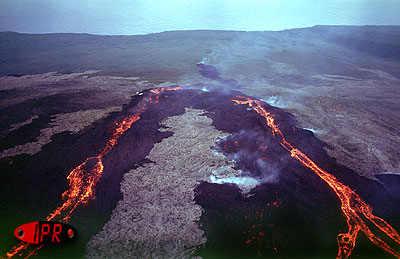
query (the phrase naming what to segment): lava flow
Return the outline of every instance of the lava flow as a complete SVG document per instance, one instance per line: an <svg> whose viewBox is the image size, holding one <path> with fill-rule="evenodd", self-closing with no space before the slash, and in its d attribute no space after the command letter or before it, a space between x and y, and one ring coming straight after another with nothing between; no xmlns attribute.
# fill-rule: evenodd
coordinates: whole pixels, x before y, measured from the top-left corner
<svg viewBox="0 0 400 259"><path fill-rule="evenodd" d="M380 238L373 233L362 218L362 216L371 222L396 243L400 244L400 237L396 230L380 217L373 215L371 206L364 201L356 192L349 187L341 183L336 177L325 171L298 149L286 140L278 124L275 123L273 115L265 109L260 101L243 96L236 96L232 101L238 104L245 104L252 108L260 115L265 118L267 125L271 130L273 135L277 138L281 146L290 152L291 156L310 169L330 186L336 194L341 203L341 208L347 223L349 229L347 233L338 235L338 243L339 249L337 258L347 258L351 253L355 245L359 230L364 233L372 243L398 258L400 258L400 252L395 250Z"/></svg>
<svg viewBox="0 0 400 259"><path fill-rule="evenodd" d="M67 178L68 179L70 188L62 194L63 204L57 208L46 217L44 221L50 221L55 220L66 223L70 220L71 215L79 205L87 205L90 200L95 198L94 192L95 190L95 186L102 176L104 169L102 158L112 150L118 142L119 138L132 126L132 124L139 120L142 113L148 109L148 105L158 103L159 101L160 94L166 91L183 89L180 87L171 87L169 88L160 88L150 90L151 94L140 101L135 109L134 113L126 117L119 121L116 121L112 127L110 136L108 140L97 156L88 158L81 164L71 171ZM42 246L32 247L28 249L29 243L20 243L12 248L6 255L4 258L10 258L16 255L23 256L25 252L25 259L36 253Z"/></svg>

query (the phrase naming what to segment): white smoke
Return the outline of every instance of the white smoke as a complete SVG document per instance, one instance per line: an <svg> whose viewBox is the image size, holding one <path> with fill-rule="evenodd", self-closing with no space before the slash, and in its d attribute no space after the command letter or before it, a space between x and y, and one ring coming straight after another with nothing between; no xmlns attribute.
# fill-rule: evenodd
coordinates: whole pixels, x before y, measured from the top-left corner
<svg viewBox="0 0 400 259"><path fill-rule="evenodd" d="M201 91L205 92L209 92L210 90L209 91L206 87L202 87Z"/></svg>
<svg viewBox="0 0 400 259"><path fill-rule="evenodd" d="M272 95L274 96L271 96L267 99L259 99L263 102L267 103L272 106L280 108L286 108L288 107L284 102L280 96Z"/></svg>
<svg viewBox="0 0 400 259"><path fill-rule="evenodd" d="M304 128L302 129L308 130L312 132L316 135L319 135L324 133L326 131L322 130L318 130L313 128Z"/></svg>
<svg viewBox="0 0 400 259"><path fill-rule="evenodd" d="M232 168L236 162L233 160L229 160L222 152L218 152L214 149L212 149L213 154L218 157L220 157L228 161L230 165L222 166L217 169L213 170L211 175L209 177L210 182L218 184L233 184L237 186L241 190L243 195L248 196L246 195L261 182L249 176L245 176L241 170L235 170ZM220 142L226 140L227 137L222 137L217 141Z"/></svg>
<svg viewBox="0 0 400 259"><path fill-rule="evenodd" d="M243 193L244 194L248 193L254 188L261 183L251 177L244 176L226 177L221 177L221 178L213 174L209 176L212 183L223 184L224 184L228 183L237 185L242 191Z"/></svg>
<svg viewBox="0 0 400 259"><path fill-rule="evenodd" d="M257 159L257 166L262 169L264 173L263 174L260 178L261 183L270 183L275 182L278 180L278 176L279 170L273 165L272 165L261 159Z"/></svg>
<svg viewBox="0 0 400 259"><path fill-rule="evenodd" d="M209 64L209 61L207 57L203 57L203 59L199 62L198 63L198 64L202 64L205 65Z"/></svg>
<svg viewBox="0 0 400 259"><path fill-rule="evenodd" d="M229 154L228 157L218 150L212 149L215 156L222 157L234 165L246 161L255 161L256 168L254 173L246 170L235 170L236 173L232 173L232 165L220 167L216 170L213 170L210 176L210 180L212 183L223 184L227 183L234 184L239 187L244 195L248 194L252 189L261 184L277 182L279 179L280 166L285 165L285 157L278 158L279 161L276 161L276 164L271 164L271 162L264 160L260 156L260 150L250 151L245 148L241 148L237 152ZM216 142L220 144L232 138L239 140L241 139L247 142L250 141L261 147L270 145L269 141L253 131L241 130L241 131L232 135L222 138L221 138Z"/></svg>
<svg viewBox="0 0 400 259"><path fill-rule="evenodd" d="M211 65L215 65L220 58L223 54L219 48L215 48L210 54L205 57L203 57L201 61L197 64Z"/></svg>

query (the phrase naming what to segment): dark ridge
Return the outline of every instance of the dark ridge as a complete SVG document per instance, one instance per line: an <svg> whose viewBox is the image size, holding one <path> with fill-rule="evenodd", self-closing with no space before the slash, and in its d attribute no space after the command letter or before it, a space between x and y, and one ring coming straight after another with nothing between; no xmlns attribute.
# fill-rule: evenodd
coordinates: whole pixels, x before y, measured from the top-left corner
<svg viewBox="0 0 400 259"><path fill-rule="evenodd" d="M88 70L123 71L128 68L133 71L147 68L155 71L167 68L179 74L184 73L195 73L191 65L209 55L220 44L230 44L236 40L247 39L251 42L255 40L260 43L273 44L290 43L292 39L300 42L309 41L319 45L326 52L321 60L326 58L333 62L332 55L336 57L338 53L326 48L319 40L323 39L334 42L348 48L353 49L384 58L399 59L398 41L400 33L400 26L315 26L317 27L279 31L250 32L232 31L175 31L143 35L121 36L114 36L83 34L24 34L12 32L0 32L0 76L11 75L37 74L51 71L66 72L83 72ZM311 44L303 46L308 51L315 52ZM316 61L310 57L303 57L313 62L307 62L310 67ZM314 65L322 71L332 69ZM278 50L270 52L282 56ZM289 56L294 53L285 52L285 56ZM291 82L297 79L292 77ZM301 68L305 70L310 68Z"/></svg>
<svg viewBox="0 0 400 259"><path fill-rule="evenodd" d="M344 47L356 50L357 51L363 52L376 57L391 59L398 61L400 58L400 26L316 26L312 28L313 31L321 33L324 39L330 42L342 45Z"/></svg>
<svg viewBox="0 0 400 259"><path fill-rule="evenodd" d="M387 58L396 60L400 60L400 44L392 43L388 43L370 40L359 39L355 36L335 36L328 39L331 41L340 44L352 49L364 52L370 55L383 58Z"/></svg>
<svg viewBox="0 0 400 259"><path fill-rule="evenodd" d="M45 116L41 116L37 119L33 119L31 123L23 126L9 133L4 137L0 139L0 151L8 149L18 145L21 145L32 142L35 142L37 137L40 135L40 129L46 128L47 124L52 120L49 115Z"/></svg>
<svg viewBox="0 0 400 259"><path fill-rule="evenodd" d="M226 184L222 185L203 182L195 190L196 194L195 201L205 210L199 223L209 241L195 254L208 258L259 258L259 252L262 257L286 258L335 257L337 252L337 234L348 230L341 213L339 201L328 185L296 161L279 145L264 121L254 110L247 110L247 106L234 104L230 99L240 92L204 92L197 90L179 90L161 93L158 104L149 106L138 121L120 138L112 151L104 157L104 173L96 188L96 199L92 200L87 207L80 208L74 213L70 223L79 231L79 241L65 249L45 248L40 251L41 256L52 258L60 256L69 257L81 256L89 239L100 230L107 221L121 196L120 183L124 173L133 168L148 162L145 158L154 145L173 133L159 131L159 122L169 116L183 114L186 107L206 110L205 115L212 119L214 127L233 135L218 143L216 149L230 157L235 157L237 167L245 171L246 175L266 181L252 190L249 197L243 197L236 186ZM54 136L51 143L44 146L41 152L32 156L23 155L0 160L0 192L7 194L3 198L0 209L5 222L4 233L11 233L16 226L43 218L61 203L60 196L68 187L66 177L71 170L91 156L96 155L109 136L111 127L115 121L123 118L132 112L139 101L150 93L144 90L144 96L134 96L122 112L113 114L87 132L80 134L61 133ZM397 205L400 200L377 182L359 176L354 172L336 163L323 149L324 143L318 140L311 132L299 129L294 116L277 108L265 104L264 108L270 111L275 117L287 139L313 159L320 166L357 191L374 209L375 214L385 219L397 229L400 225ZM366 240L360 239L355 250L359 256L386 257L385 253ZM0 247L11 247L15 240L11 235L1 240ZM276 173L276 179L268 180L271 173ZM260 145L266 145L268 149L260 150ZM253 163L261 159L265 164Z"/></svg>
<svg viewBox="0 0 400 259"><path fill-rule="evenodd" d="M228 157L236 160L236 167L244 171L246 175L267 180L267 182L254 189L250 198L246 199L242 197L238 200L237 187L229 185L222 186L203 182L197 189L196 202L200 204L205 211L202 217L201 223L208 239L206 246L198 251L198 255L207 257L214 255L219 258L257 258L260 251L262 256L284 258L309 258L316 255L320 258L334 257L337 252L336 237L338 233L347 231L347 227L341 214L340 205L334 192L318 177L293 159L276 141L260 116L255 111L248 111L246 105L233 105L228 96L223 96L212 93L205 93L207 100L214 104L210 108L200 104L194 106L208 110L207 116L213 119L213 124L216 128L234 134L218 144L217 149ZM400 226L400 222L393 211L389 212L386 208L396 208L396 203L400 200L394 198L378 183L359 176L354 172L337 164L335 160L329 157L323 148L325 144L317 139L311 132L297 128L294 118L289 114L265 104L266 111L271 110L288 140L305 153L320 166L354 189L368 202L374 207L375 214L383 217L395 226ZM265 204L275 202L268 193L272 191L281 193L279 199L283 202L276 218L267 218L257 230L267 234L274 230L271 225L278 226L281 243L277 253L271 246L274 239L263 239L262 248L255 244L247 245L243 236L243 232L249 231L249 226L243 223L246 215L242 209L254 217L258 211L254 209L269 211L270 207ZM382 251L368 242L360 242L357 253L364 255L386 256ZM277 171L277 179L269 180L273 171ZM260 151L259 144L268 146L267 151ZM256 161L263 160L267 166L262 167ZM255 220L250 225L260 223ZM318 240L314 237L325 237ZM202 98L197 99L201 102Z"/></svg>
<svg viewBox="0 0 400 259"><path fill-rule="evenodd" d="M220 74L216 68L214 66L202 64L200 63L196 65L200 68L199 74L204 77L214 80L219 81L223 78L220 77Z"/></svg>
<svg viewBox="0 0 400 259"><path fill-rule="evenodd" d="M2 150L17 145L19 145L34 141L40 134L40 129L45 128L47 123L50 121L50 116L62 113L68 113L91 109L98 109L105 108L117 105L121 103L111 96L109 92L101 90L84 90L79 92L69 92L50 95L44 97L36 98L5 107L0 110L0 149ZM9 133L10 125L23 122L35 115L40 116L30 124L24 126L12 132ZM106 99L103 97L105 96L109 97ZM88 95L92 98L87 98Z"/></svg>

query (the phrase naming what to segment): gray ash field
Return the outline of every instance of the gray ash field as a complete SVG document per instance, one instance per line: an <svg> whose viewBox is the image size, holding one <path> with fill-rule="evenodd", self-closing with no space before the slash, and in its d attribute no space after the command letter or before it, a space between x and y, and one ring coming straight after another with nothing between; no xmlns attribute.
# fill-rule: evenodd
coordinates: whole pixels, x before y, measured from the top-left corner
<svg viewBox="0 0 400 259"><path fill-rule="evenodd" d="M400 100L400 28L395 26L348 27L344 26L318 26L311 28L274 32L180 31L140 36L103 36L71 34L28 35L9 32L0 33L0 155L1 225L0 252L4 258L31 255L35 258L191 258L332 258L338 255L343 258L391 258L400 256L399 217L400 183ZM71 245L39 248L18 243L12 233L20 224L43 219L69 201L77 204L59 212L53 220L65 220L79 231L79 239ZM89 199L82 201L61 197L71 187L66 177L80 165L84 168L79 180L82 196L89 188L92 173L97 177ZM330 176L320 174L305 162L304 155ZM351 225L349 240L337 236L347 233ZM262 116L264 111L272 116L273 122ZM344 191L341 186L348 186L353 192ZM99 163L105 168L96 172ZM374 211L369 211L365 204L369 204Z"/></svg>

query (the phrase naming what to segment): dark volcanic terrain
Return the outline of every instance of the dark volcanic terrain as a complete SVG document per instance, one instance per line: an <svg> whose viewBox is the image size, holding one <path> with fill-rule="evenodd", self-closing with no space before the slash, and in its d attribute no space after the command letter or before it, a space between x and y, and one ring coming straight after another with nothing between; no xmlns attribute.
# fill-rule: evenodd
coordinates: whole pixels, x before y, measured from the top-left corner
<svg viewBox="0 0 400 259"><path fill-rule="evenodd" d="M312 130L328 145L328 152L343 164L355 170L360 174L371 177L382 172L400 173L399 133L400 81L399 54L400 28L396 26L316 26L311 28L289 30L278 32L185 31L169 32L139 36L100 36L84 34L61 34L31 35L8 32L0 33L0 75L5 76L0 79L1 130L3 138L14 124L22 123L35 116L45 125L50 121L47 117L58 113L119 106L128 102L130 96L141 90L162 85L177 84L211 83L213 79L224 80L231 79L230 86L252 96L259 97L296 115L302 127ZM40 135L37 131L18 135L20 140L16 141L12 134L2 141L2 150L7 149L16 144L26 143ZM66 100L65 111L56 108L47 110L43 107L38 110L34 108L38 101L48 103L47 98ZM196 64L200 62L214 66L218 72L218 78L200 76Z"/></svg>
<svg viewBox="0 0 400 259"><path fill-rule="evenodd" d="M61 203L61 194L69 188L66 176L88 157L95 156L108 139L113 123L133 111L139 102L151 94L147 89L178 85L186 89L161 93L159 102L149 107L103 159L104 174L96 186L96 198L73 214L70 222L79 232L79 241L65 248L47 247L39 251L38 257L118 257L186 257L194 255L206 258L249 258L253 257L292 258L331 258L337 255L337 234L347 232L347 225L340 210L339 200L327 184L291 157L271 133L262 117L249 107L231 102L234 96L244 94L262 100L264 107L274 115L287 139L319 165L355 191L374 208L374 213L399 230L400 175L400 43L400 27L389 26L348 27L344 26L318 26L311 28L272 32L181 31L139 36L101 36L81 34L28 35L9 32L0 33L0 172L1 191L0 253L5 254L16 242L12 234L15 227L27 222L43 219ZM392 258L375 246L361 234L350 258Z"/></svg>

